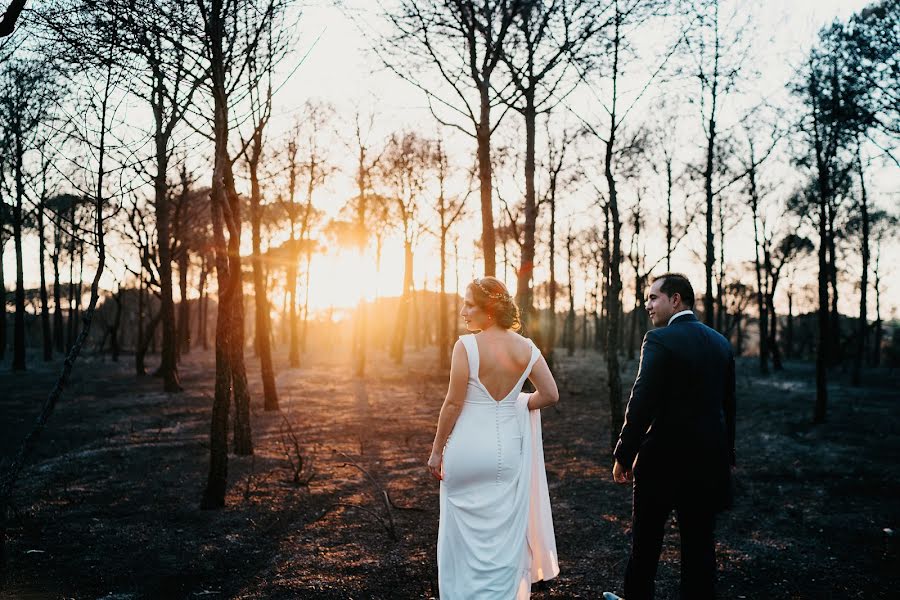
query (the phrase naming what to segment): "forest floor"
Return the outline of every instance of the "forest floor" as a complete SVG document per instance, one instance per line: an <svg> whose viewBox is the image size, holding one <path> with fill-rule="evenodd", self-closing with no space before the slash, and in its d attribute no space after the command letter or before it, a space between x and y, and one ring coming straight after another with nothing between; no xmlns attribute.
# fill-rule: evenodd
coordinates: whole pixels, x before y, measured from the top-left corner
<svg viewBox="0 0 900 600"><path fill-rule="evenodd" d="M248 351L255 456L229 458L229 488L225 510L200 511L199 502L208 464L208 433L212 400L213 354L193 351L181 364L184 393L163 395L159 379L134 377L129 356L118 364L99 358L79 359L71 388L65 393L24 472L16 492L0 599L276 598L369 599L435 598L437 594L435 548L438 519L438 486L424 467L447 382L433 350L410 353L401 367L376 359L365 382L354 381L337 356L309 354L302 369L279 368L277 380L283 414L263 412L257 361ZM737 502L718 522L719 598L893 599L900 587L897 532L900 521L900 373L870 372L865 388L851 388L838 368L831 375L828 424L812 427L813 365L789 361L786 371L767 378L757 377L754 358L738 361ZM558 579L535 587L535 599L600 599L603 590L620 590L629 545L630 489L611 482L608 411L602 358L596 353L559 354L556 371L562 395L558 408L543 411L545 455L561 569ZM16 375L0 364L0 456L8 457L30 426L61 365L42 365L35 357L28 372ZM677 598L679 568L677 528L671 520L658 575L658 598ZM305 460L316 472L308 486L295 485L289 457L297 458L283 427L289 419ZM382 489L398 507L390 510L397 538L392 540ZM628 360L625 369L626 398L637 364Z"/></svg>

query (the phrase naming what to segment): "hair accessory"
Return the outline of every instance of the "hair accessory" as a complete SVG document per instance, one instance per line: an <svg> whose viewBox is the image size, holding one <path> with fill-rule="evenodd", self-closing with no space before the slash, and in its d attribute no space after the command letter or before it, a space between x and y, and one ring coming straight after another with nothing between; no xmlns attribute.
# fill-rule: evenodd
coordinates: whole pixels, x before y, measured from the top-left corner
<svg viewBox="0 0 900 600"><path fill-rule="evenodd" d="M494 293L489 292L482 284L480 279L476 279L474 283L488 298L496 300L509 300L511 299L510 295L501 291Z"/></svg>

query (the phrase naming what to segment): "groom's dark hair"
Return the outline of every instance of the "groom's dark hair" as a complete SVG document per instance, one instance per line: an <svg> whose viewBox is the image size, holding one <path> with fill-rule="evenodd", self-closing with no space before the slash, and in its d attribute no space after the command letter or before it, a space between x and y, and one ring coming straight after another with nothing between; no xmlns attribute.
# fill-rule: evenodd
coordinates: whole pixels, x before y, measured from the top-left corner
<svg viewBox="0 0 900 600"><path fill-rule="evenodd" d="M677 293L680 295L683 304L689 308L693 309L695 300L694 292L692 286L687 277L679 273L666 273L654 278L653 282L660 280L664 280L660 288L660 291L670 297Z"/></svg>

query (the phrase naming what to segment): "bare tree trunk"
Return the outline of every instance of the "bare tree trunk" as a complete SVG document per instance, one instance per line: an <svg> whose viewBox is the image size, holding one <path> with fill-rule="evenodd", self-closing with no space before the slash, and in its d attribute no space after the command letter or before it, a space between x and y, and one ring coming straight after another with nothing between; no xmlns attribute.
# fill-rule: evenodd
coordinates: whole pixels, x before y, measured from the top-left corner
<svg viewBox="0 0 900 600"><path fill-rule="evenodd" d="M493 220L492 195L492 173L490 140L491 134L489 89L486 82L480 88L480 117L476 132L482 223L482 247L484 258L484 276L496 276L496 241Z"/></svg>
<svg viewBox="0 0 900 600"><path fill-rule="evenodd" d="M76 241L74 233L77 230L76 221L76 205L72 201L70 209L70 229L73 233L70 237L68 246L69 263L68 286L68 313L66 343L66 348L70 348L74 341L76 322L75 291L74 282L74 265L76 257Z"/></svg>
<svg viewBox="0 0 900 600"><path fill-rule="evenodd" d="M157 235L157 250L159 257L159 265L162 336L161 361L157 374L163 378L164 391L172 393L182 391L179 380L176 361L177 344L174 302L173 298L170 217L167 175L168 163L168 138L163 134L161 107L155 103L153 107L156 124L155 143L156 149L155 158L157 171L154 177L154 201Z"/></svg>
<svg viewBox="0 0 900 600"><path fill-rule="evenodd" d="M758 223L758 214L759 198L756 177L756 165L752 140L750 146L750 167L748 172L750 197L754 236L754 247L755 257L754 264L757 286L756 295L759 320L759 368L762 375L769 375L767 333L768 329L768 310L765 300L767 292L764 288L761 262L759 253L760 241Z"/></svg>
<svg viewBox="0 0 900 600"><path fill-rule="evenodd" d="M448 328L447 302L446 293L446 243L447 233L446 229L442 226L439 242L440 264L440 279L439 302L438 310L439 314L439 330L438 335L439 357L439 365L442 371L448 369L450 365L450 340Z"/></svg>
<svg viewBox="0 0 900 600"><path fill-rule="evenodd" d="M311 250L307 250L305 266L306 268L306 277L304 289L304 300L302 322L302 328L299 343L301 352L305 354L307 346L308 323L309 317L309 294L311 286L311 260L312 254Z"/></svg>
<svg viewBox="0 0 900 600"><path fill-rule="evenodd" d="M244 310L243 283L240 275L242 271L239 253L240 243L239 239L234 243L230 255L234 265L231 271L238 279L235 284L236 288L232 307L230 341L232 380L235 408L233 426L233 452L240 456L253 455L253 450L249 403L250 399L244 360Z"/></svg>
<svg viewBox="0 0 900 600"><path fill-rule="evenodd" d="M569 304L564 330L565 331L567 354L570 357L574 355L575 347L575 321L576 317L574 295L574 285L573 266L572 247L574 240L570 229L568 233L566 241L568 298Z"/></svg>
<svg viewBox="0 0 900 600"><path fill-rule="evenodd" d="M767 301L771 309L770 331L769 336L769 343L772 351L773 369L777 372L783 370L783 366L777 336L777 324L778 318L774 308L773 294L771 292ZM772 290L774 290L774 281L773 283Z"/></svg>
<svg viewBox="0 0 900 600"><path fill-rule="evenodd" d="M157 313L151 317L145 329L140 333L138 345L135 354L135 364L136 374L140 376L146 375L145 359L151 345L156 336L157 329L161 319L161 312L157 310Z"/></svg>
<svg viewBox="0 0 900 600"><path fill-rule="evenodd" d="M667 209L666 216L666 271L671 273L671 258L673 250L673 227L672 206L673 178L672 159L667 155L665 160L666 178L666 205Z"/></svg>
<svg viewBox="0 0 900 600"><path fill-rule="evenodd" d="M13 206L13 232L15 251L16 277L14 328L12 370L17 371L25 370L26 366L25 329L25 300L22 237L23 233L23 202L25 193L23 168L24 152L22 137L22 125L18 121L18 117L14 117L14 121L11 127L11 133L14 139L14 152L15 202Z"/></svg>
<svg viewBox="0 0 900 600"><path fill-rule="evenodd" d="M880 290L881 288L880 284L881 280L880 275L880 261L881 239L879 235L876 246L876 254L875 263L873 271L874 279L874 288L876 304L876 316L874 326L874 345L872 355L872 366L877 367L881 366L881 348L883 333L882 326L880 297L881 298Z"/></svg>
<svg viewBox="0 0 900 600"><path fill-rule="evenodd" d="M860 299L857 335L857 345L853 363L852 384L857 386L862 384L862 365L864 358L868 334L867 311L868 276L869 264L869 219L867 201L867 193L861 155L858 149L857 162L861 193L860 202L860 209L862 224L861 248L862 272L860 286Z"/></svg>
<svg viewBox="0 0 900 600"><path fill-rule="evenodd" d="M589 303L589 280L587 272L585 272L584 281L585 292L584 295L584 300L582 306L582 311L581 346L581 350L586 351L589 346L588 339L589 332L588 325Z"/></svg>
<svg viewBox="0 0 900 600"><path fill-rule="evenodd" d="M3 237L2 231L3 229L2 214L0 214L0 361L5 360L7 341L7 321L6 298L5 275L3 264L4 247L6 241ZM1 203L3 198L0 198Z"/></svg>
<svg viewBox="0 0 900 600"><path fill-rule="evenodd" d="M197 324L196 339L200 340L203 348L206 349L204 321L205 321L204 301L207 273L207 261L205 250L201 255L201 264L198 284L197 318Z"/></svg>
<svg viewBox="0 0 900 600"><path fill-rule="evenodd" d="M522 112L525 122L526 151L525 156L525 195L523 243L521 249L520 266L517 273L517 283L516 300L520 310L524 335L530 335L530 324L533 314L533 291L531 287L534 268L535 246L535 235L538 209L536 200L535 183L536 121L537 114L534 102L534 87L529 87L524 94L525 106Z"/></svg>
<svg viewBox="0 0 900 600"><path fill-rule="evenodd" d="M404 265L403 288L394 329L394 335L391 348L391 356L396 363L401 363L403 359L409 309L412 301L413 275L413 255L411 241L404 241Z"/></svg>
<svg viewBox="0 0 900 600"><path fill-rule="evenodd" d="M216 374L210 438L210 464L207 483L201 504L202 508L215 508L224 506L227 481L227 436L229 400L233 392L235 406L234 431L235 453L250 454L252 449L249 415L249 397L243 360L244 340L242 273L240 254L241 216L239 199L235 189L228 148L229 118L229 95L226 79L225 49L227 40L225 30L230 23L223 0L212 0L208 5L202 5L209 63L209 75L213 99L215 152L210 198L215 246L217 275L219 282L219 299L216 330ZM224 228L228 229L228 239L226 243Z"/></svg>
<svg viewBox="0 0 900 600"><path fill-rule="evenodd" d="M713 278L713 267L715 260L715 254L713 224L713 208L714 198L712 186L715 164L717 113L720 52L718 1L714 5L715 12L714 21L714 47L713 66L710 83L710 110L706 135L707 139L706 158L704 174L706 237L704 316L704 323L710 327L714 327L714 303L712 282Z"/></svg>
<svg viewBox="0 0 900 600"><path fill-rule="evenodd" d="M828 243L828 208L830 201L830 182L820 132L820 117L817 104L818 92L815 71L810 71L810 97L813 102L813 120L814 146L817 171L819 222L818 272L818 325L816 351L816 397L813 423L820 424L825 422L827 408L827 370L830 353L829 346L828 265L826 254Z"/></svg>
<svg viewBox="0 0 900 600"><path fill-rule="evenodd" d="M178 339L177 350L177 355L187 354L190 350L191 340L190 306L187 294L188 290L188 281L190 265L190 256L186 248L182 248L178 261L180 298L178 308L177 335Z"/></svg>
<svg viewBox="0 0 900 600"><path fill-rule="evenodd" d="M624 421L624 416L621 403L622 389L619 359L620 339L620 295L622 287L620 274L621 250L621 230L616 183L613 171L613 151L618 123L616 110L621 17L616 3L615 30L613 42L612 99L609 136L606 143L604 162L604 172L608 188L608 204L612 230L612 243L609 266L610 280L608 290L608 323L606 349L607 375L610 415L610 450L614 449Z"/></svg>
<svg viewBox="0 0 900 600"><path fill-rule="evenodd" d="M111 296L116 304L114 319L112 324L109 329L110 334L111 352L112 361L118 362L120 354L119 332L121 323L121 318L123 310L123 300L122 289L121 288Z"/></svg>
<svg viewBox="0 0 900 600"><path fill-rule="evenodd" d="M788 358L794 358L794 350L793 339L794 335L793 328L793 294L790 287L787 292L788 306L788 311L785 332L785 356Z"/></svg>
<svg viewBox="0 0 900 600"><path fill-rule="evenodd" d="M455 280L454 307L454 337L459 334L460 294L460 271L458 247L458 240L454 238Z"/></svg>
<svg viewBox="0 0 900 600"><path fill-rule="evenodd" d="M725 223L723 207L724 200L721 196L718 201L719 225L719 251L717 281L716 308L716 329L720 332L724 330L727 314L727 309L724 302L724 286L725 270L724 247Z"/></svg>
<svg viewBox="0 0 900 600"><path fill-rule="evenodd" d="M296 368L300 366L300 344L297 320L297 306L298 270L296 264L298 260L292 260L287 270L287 284L289 287L290 301L288 325L289 329L289 364L291 368ZM294 259L300 259L295 254Z"/></svg>
<svg viewBox="0 0 900 600"><path fill-rule="evenodd" d="M135 369L136 375L140 376L146 374L146 371L143 359L139 354L144 342L144 323L145 311L144 307L145 301L145 296L143 276L143 267L141 264L138 276L138 298L136 338L135 347Z"/></svg>
<svg viewBox="0 0 900 600"><path fill-rule="evenodd" d="M828 206L827 230L828 266L828 281L830 288L830 301L831 305L829 313L830 356L832 365L841 364L843 357L843 348L840 337L840 324L838 308L837 262L834 224L836 209L833 202L829 201Z"/></svg>
<svg viewBox="0 0 900 600"><path fill-rule="evenodd" d="M37 208L37 218L39 241L40 298L41 302L41 319L43 343L43 359L46 363L52 360L53 351L52 336L49 309L49 301L46 282L46 238L44 232L44 219L46 182L45 180L39 200L39 204ZM46 167L42 175L46 179Z"/></svg>
<svg viewBox="0 0 900 600"><path fill-rule="evenodd" d="M54 213L53 219L54 223L54 251L51 257L54 275L53 293L54 301L53 330L53 340L57 352L64 353L64 329L62 307L60 275L59 260L62 249L60 218L59 213ZM2 288L2 277L0 277L0 288ZM5 316L5 301L4 303L4 318ZM2 252L0 252L0 259L2 259ZM5 343L1 339L0 344ZM0 352L0 357L2 357L2 352ZM5 326L5 317L4 322L3 326Z"/></svg>
<svg viewBox="0 0 900 600"><path fill-rule="evenodd" d="M222 204L226 203L222 170L224 161L228 160L219 145L220 126L227 127L227 118L222 122L217 118L216 126L217 142L216 162L211 193L211 207L215 246L215 263L219 290L216 322L215 353L216 362L215 375L215 393L212 411L210 437L210 460L208 477L200 507L207 509L223 507L225 503L225 494L227 483L228 450L227 443L229 409L231 400L232 372L229 362L230 356L229 325L234 286L230 281L229 265L223 228Z"/></svg>
<svg viewBox="0 0 900 600"><path fill-rule="evenodd" d="M556 247L555 243L556 227L556 213L555 182L550 191L549 205L550 209L549 254L549 267L550 271L549 290L549 311L550 315L547 338L544 350L544 355L549 367L552 369L554 365L554 351L557 341L557 320L556 307L558 290L555 269L556 265L555 258Z"/></svg>
<svg viewBox="0 0 900 600"><path fill-rule="evenodd" d="M250 210L252 237L252 262L253 270L255 317L255 345L260 361L264 395L264 410L269 411L278 410L278 401L270 343L269 316L269 304L266 291L261 260L261 193L258 176L258 166L262 151L262 131L258 128L254 135L253 147L248 162L251 183Z"/></svg>

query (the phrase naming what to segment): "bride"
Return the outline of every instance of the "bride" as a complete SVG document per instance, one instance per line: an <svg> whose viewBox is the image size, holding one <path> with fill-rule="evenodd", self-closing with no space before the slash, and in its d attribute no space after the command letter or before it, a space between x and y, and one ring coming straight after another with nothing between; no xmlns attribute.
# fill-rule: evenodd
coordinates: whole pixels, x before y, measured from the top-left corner
<svg viewBox="0 0 900 600"><path fill-rule="evenodd" d="M468 284L461 314L469 330L480 332L461 336L453 348L449 388L442 407L428 467L440 482L440 516L437 547L440 598L444 600L467 599L516 600L530 597L531 583L554 578L559 571L544 465L539 410L558 402L558 389L546 361L532 341L518 334L518 309L503 283L490 276ZM526 377L535 385L535 393L520 393Z"/></svg>

